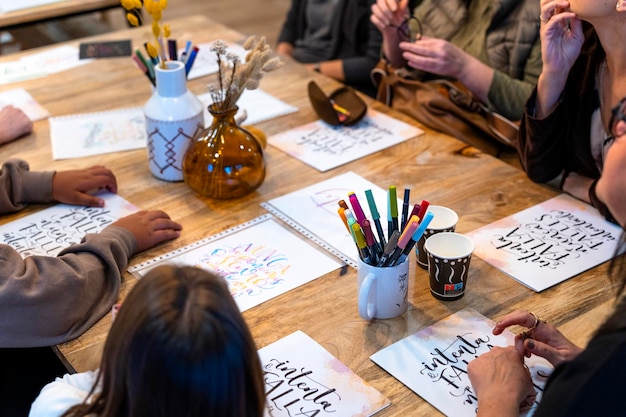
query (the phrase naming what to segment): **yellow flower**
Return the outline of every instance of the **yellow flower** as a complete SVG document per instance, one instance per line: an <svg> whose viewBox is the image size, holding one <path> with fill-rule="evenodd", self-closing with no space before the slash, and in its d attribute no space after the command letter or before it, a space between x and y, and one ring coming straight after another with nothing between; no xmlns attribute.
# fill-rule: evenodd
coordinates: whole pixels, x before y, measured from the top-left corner
<svg viewBox="0 0 626 417"><path fill-rule="evenodd" d="M163 27L163 33L165 38L169 38L171 34L171 29L169 24L164 24Z"/></svg>
<svg viewBox="0 0 626 417"><path fill-rule="evenodd" d="M152 14L152 12L154 4L153 0L144 0L144 7L146 11L148 14Z"/></svg>
<svg viewBox="0 0 626 417"><path fill-rule="evenodd" d="M166 8L168 4L167 0L159 0L159 4L161 11L164 11Z"/></svg>
<svg viewBox="0 0 626 417"><path fill-rule="evenodd" d="M146 43L146 48L150 57L153 58L157 58L158 56L158 49L151 43Z"/></svg>
<svg viewBox="0 0 626 417"><path fill-rule="evenodd" d="M133 0L121 0L120 3L125 10L130 10L134 8L133 5Z"/></svg>
<svg viewBox="0 0 626 417"><path fill-rule="evenodd" d="M126 17L130 25L135 26L139 26L139 22L137 16L131 13L127 13Z"/></svg>
<svg viewBox="0 0 626 417"><path fill-rule="evenodd" d="M157 39L158 39L160 35L160 26L158 22L157 21L153 21L152 24L152 32L156 40Z"/></svg>
<svg viewBox="0 0 626 417"><path fill-rule="evenodd" d="M152 17L154 21L158 22L161 20L162 16L162 11L157 7L155 7L152 12Z"/></svg>
<svg viewBox="0 0 626 417"><path fill-rule="evenodd" d="M131 0L132 5L134 9L141 9L142 5L142 4L141 0Z"/></svg>

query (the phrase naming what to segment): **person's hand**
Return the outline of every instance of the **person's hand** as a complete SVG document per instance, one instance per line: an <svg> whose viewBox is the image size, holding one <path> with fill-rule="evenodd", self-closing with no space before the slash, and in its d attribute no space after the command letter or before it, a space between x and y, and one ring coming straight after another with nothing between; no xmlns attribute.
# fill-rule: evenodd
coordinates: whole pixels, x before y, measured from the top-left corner
<svg viewBox="0 0 626 417"><path fill-rule="evenodd" d="M576 198L580 200L585 202L590 203L589 192L594 180L590 178L581 175L575 172L571 172L563 179L562 190Z"/></svg>
<svg viewBox="0 0 626 417"><path fill-rule="evenodd" d="M535 394L530 375L528 369L524 366L523 357L513 346L503 348L497 347L473 360L468 365L468 376L471 382L475 394L478 399L478 416L518 416L520 404L530 395Z"/></svg>
<svg viewBox="0 0 626 417"><path fill-rule="evenodd" d="M13 106L10 105L0 109L0 144L9 142L32 132L33 123L23 111Z"/></svg>
<svg viewBox="0 0 626 417"><path fill-rule="evenodd" d="M400 0L399 2L396 0L377 0L375 4L372 5L371 11L372 11L370 19L374 26L380 30L383 35L396 33L399 26L409 17L408 0Z"/></svg>
<svg viewBox="0 0 626 417"><path fill-rule="evenodd" d="M88 168L75 170L59 171L54 174L52 184L52 193L55 200L62 203L87 206L104 207L104 200L96 196L90 195L89 192L99 190L105 190L115 193L117 192L117 186L116 179L112 171L102 166L95 166Z"/></svg>
<svg viewBox="0 0 626 417"><path fill-rule="evenodd" d="M128 230L135 236L137 243L137 252L143 251L165 241L179 237L183 226L172 220L165 212L158 210L151 211L140 211L117 220L110 225L120 227Z"/></svg>
<svg viewBox="0 0 626 417"><path fill-rule="evenodd" d="M569 1L563 0L541 0L541 6L540 19L541 21L540 32L542 48L543 71L550 73L568 74L570 69L579 55L584 41L584 36L581 21L576 17L575 13L568 11L569 7Z"/></svg>
<svg viewBox="0 0 626 417"><path fill-rule="evenodd" d="M470 55L460 48L448 41L441 39L424 36L415 42L401 42L399 46L403 52L402 56L410 67L430 73L457 79L461 79L461 74L466 66Z"/></svg>
<svg viewBox="0 0 626 417"><path fill-rule="evenodd" d="M577 346L567 339L557 328L539 319L535 315L523 310L518 310L505 316L499 320L493 330L493 335L500 335L507 327L516 325L528 328L530 330L524 335L517 335L515 339L515 346L519 353L529 357L533 354L544 358L550 362L555 367L565 361L570 361L581 353L583 349Z"/></svg>

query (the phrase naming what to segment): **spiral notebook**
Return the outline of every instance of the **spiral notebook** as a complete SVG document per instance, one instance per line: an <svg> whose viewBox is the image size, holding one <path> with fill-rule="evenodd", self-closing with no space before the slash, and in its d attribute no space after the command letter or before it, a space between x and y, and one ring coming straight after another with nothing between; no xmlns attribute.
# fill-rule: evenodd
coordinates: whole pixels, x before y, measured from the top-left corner
<svg viewBox="0 0 626 417"><path fill-rule="evenodd" d="M141 107L125 108L102 112L77 114L50 118L51 143L53 160L76 158L116 152L145 148L147 139L144 114Z"/></svg>

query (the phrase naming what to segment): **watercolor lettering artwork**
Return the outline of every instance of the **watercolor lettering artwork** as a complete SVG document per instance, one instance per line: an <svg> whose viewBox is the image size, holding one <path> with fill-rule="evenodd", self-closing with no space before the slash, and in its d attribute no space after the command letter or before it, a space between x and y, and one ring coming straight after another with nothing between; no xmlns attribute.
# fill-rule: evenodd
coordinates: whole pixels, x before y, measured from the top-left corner
<svg viewBox="0 0 626 417"><path fill-rule="evenodd" d="M302 331L298 331L258 351L263 369L267 402L266 417L292 417L296 416L319 417L364 417L372 415L389 405L390 401Z"/></svg>
<svg viewBox="0 0 626 417"><path fill-rule="evenodd" d="M36 121L49 117L49 112L43 107L25 90L21 88L9 90L0 93L0 109L10 105L20 109L26 114L31 121Z"/></svg>
<svg viewBox="0 0 626 417"><path fill-rule="evenodd" d="M367 115L360 122L353 126L332 126L320 120L287 131L267 138L269 143L286 153L323 172L400 143L425 133L420 129L369 108Z"/></svg>
<svg viewBox="0 0 626 417"><path fill-rule="evenodd" d="M116 194L107 193L101 196L105 201L105 207L101 208L59 204L6 224L0 227L0 243L11 246L24 258L32 255L55 256L63 249L75 243L79 243L86 234L99 232L104 228L120 218L136 212L138 208Z"/></svg>
<svg viewBox="0 0 626 417"><path fill-rule="evenodd" d="M356 246L338 214L338 201L343 199L347 201L348 192L354 192L367 215L371 219L366 202L365 190L371 189L375 201L383 202L387 201L387 192L381 188L353 172L349 172L296 191L260 204L267 210L280 218L295 229L356 269L359 256ZM381 203L377 207L383 222L383 228L387 235L386 221L387 217L387 208Z"/></svg>
<svg viewBox="0 0 626 417"><path fill-rule="evenodd" d="M492 334L493 322L471 308L466 308L389 346L369 357L376 363L447 416L462 417L475 416L477 411L477 400L467 374L467 365L473 359L497 346L503 347L514 344L515 335L507 330L503 334L496 336ZM552 365L546 360L534 355L524 360L532 379L536 394L528 397L520 407L520 415L528 417L532 415L541 398L547 379L552 372Z"/></svg>
<svg viewBox="0 0 626 417"><path fill-rule="evenodd" d="M79 114L59 117L53 117L49 119L51 132L52 155L55 160L60 159L77 158L108 153L145 148L147 139L146 135L145 120L142 108L126 108L104 112Z"/></svg>
<svg viewBox="0 0 626 417"><path fill-rule="evenodd" d="M130 268L129 271L139 278L156 266L162 264L190 265L216 271L225 277L231 292L241 311L244 311L339 268L341 264L337 261L290 232L270 215L265 215L237 227L212 236Z"/></svg>
<svg viewBox="0 0 626 417"><path fill-rule="evenodd" d="M299 109L290 105L261 90L258 89L254 90L245 90L237 103L239 109L235 118L237 118L244 114L248 115L242 124L245 125L252 125L281 116L296 112ZM198 96L205 106L204 115L205 125L210 124L213 118L208 111L208 106L213 103L209 92Z"/></svg>
<svg viewBox="0 0 626 417"><path fill-rule="evenodd" d="M475 254L521 283L538 292L548 288L583 272L612 258L615 254L621 232L619 227L605 220L595 208L567 195L563 194L467 234L476 243Z"/></svg>

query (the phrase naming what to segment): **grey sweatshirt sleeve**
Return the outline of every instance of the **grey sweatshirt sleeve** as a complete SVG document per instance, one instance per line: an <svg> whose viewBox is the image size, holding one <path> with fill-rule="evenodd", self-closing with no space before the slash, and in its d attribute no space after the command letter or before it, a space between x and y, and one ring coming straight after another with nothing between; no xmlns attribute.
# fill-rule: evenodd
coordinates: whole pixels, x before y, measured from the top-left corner
<svg viewBox="0 0 626 417"><path fill-rule="evenodd" d="M135 237L125 229L110 225L98 234L87 234L80 244L73 245L63 251L56 257L33 256L22 259L18 253L7 245L0 245L0 347L25 347L46 346L62 343L78 337L108 312L118 298L122 272L126 268L129 258L137 251Z"/></svg>
<svg viewBox="0 0 626 417"><path fill-rule="evenodd" d="M29 203L45 203L53 201L52 192L52 180L54 175L54 171L42 172L30 172L28 163L22 160L16 159L10 159L3 164L0 173L0 213L8 213L18 211L22 209Z"/></svg>

